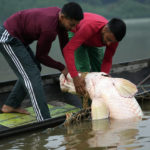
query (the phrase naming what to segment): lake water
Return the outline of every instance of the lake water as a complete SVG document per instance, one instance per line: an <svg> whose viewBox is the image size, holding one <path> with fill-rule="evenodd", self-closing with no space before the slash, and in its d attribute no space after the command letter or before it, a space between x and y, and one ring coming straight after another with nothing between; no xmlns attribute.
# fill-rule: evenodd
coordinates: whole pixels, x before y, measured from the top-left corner
<svg viewBox="0 0 150 150"><path fill-rule="evenodd" d="M48 129L41 131L32 133L28 133L20 135L15 136L10 138L5 138L0 141L0 149L3 150L55 150L94 150L149 150L150 144L150 101L142 101L141 105L144 115L142 121L124 120L108 120L88 121L84 121L79 124L66 127L62 125L52 129Z"/></svg>
<svg viewBox="0 0 150 150"><path fill-rule="evenodd" d="M150 144L150 102L147 101L140 104L144 113L143 121L136 122L131 120L115 121L117 120L101 120L93 122L89 121L85 121L80 124L68 127L60 126L53 129L48 129L43 131L32 133L28 133L13 137L0 140L0 150L48 150L83 150L87 150L91 149L96 150L132 150L149 150ZM114 57L113 63L117 63L122 62L131 61L150 57L150 18L146 19L134 19L126 20L127 26L127 34L124 40L120 44L115 56ZM12 80L16 78L12 71L7 64L0 54L0 81ZM59 50L58 41L53 44L53 48L50 55L58 60L64 62L64 61ZM56 70L45 67L43 67L42 74L52 73L56 73ZM34 48L34 44L31 46Z"/></svg>
<svg viewBox="0 0 150 150"><path fill-rule="evenodd" d="M127 33L124 39L120 43L113 60L113 63L117 63L122 62L131 61L139 59L148 58L150 57L150 18L145 18L147 19L133 19L125 20L125 21L127 25ZM0 52L0 82L9 80L16 79L16 77L1 54ZM64 60L61 54L58 42L58 40L56 40L53 44L50 52L50 56L58 61L58 60L64 63ZM49 74L58 73L58 71L57 70L46 67L43 66L42 74ZM34 52L35 50L35 44L34 42L31 46L33 50Z"/></svg>

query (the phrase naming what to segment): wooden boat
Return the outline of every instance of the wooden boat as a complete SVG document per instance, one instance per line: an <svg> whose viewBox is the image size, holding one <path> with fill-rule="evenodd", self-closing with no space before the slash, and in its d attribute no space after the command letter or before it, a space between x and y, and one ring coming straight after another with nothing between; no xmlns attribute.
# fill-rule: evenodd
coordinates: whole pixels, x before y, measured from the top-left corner
<svg viewBox="0 0 150 150"><path fill-rule="evenodd" d="M0 138L12 135L16 135L18 133L40 129L48 128L52 128L61 124L65 121L66 117L65 114L68 112L75 112L79 111L81 106L81 102L80 98L74 95L72 95L68 93L62 93L59 86L59 75L61 74L55 74L51 75L46 75L42 76L43 83L50 110L52 117L51 119L46 120L42 122L36 122L35 116L34 114L28 98L27 96L25 100L24 99L23 106L27 107L28 111L32 114L30 115L26 115L14 113L0 113ZM145 60L140 60L129 62L122 63L113 65L110 73L112 77L119 77L127 79L131 81L137 85L139 91L138 92L136 96L139 101L147 96L150 92L150 59L143 59ZM0 85L0 109L3 104L14 85L16 81L15 80L13 81L1 82Z"/></svg>
<svg viewBox="0 0 150 150"><path fill-rule="evenodd" d="M135 84L137 85L138 89L138 93L136 94L136 98L147 98L148 95L149 97L150 87L150 58L146 59L140 60L136 60L136 61L122 63L118 64L114 64L112 67L111 71L111 75L114 77L119 77L124 78L129 80Z"/></svg>

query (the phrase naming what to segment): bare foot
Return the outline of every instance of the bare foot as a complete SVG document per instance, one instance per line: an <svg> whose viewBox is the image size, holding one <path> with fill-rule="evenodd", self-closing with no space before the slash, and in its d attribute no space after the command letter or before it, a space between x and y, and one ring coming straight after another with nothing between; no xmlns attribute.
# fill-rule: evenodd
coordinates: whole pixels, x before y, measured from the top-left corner
<svg viewBox="0 0 150 150"><path fill-rule="evenodd" d="M6 105L3 105L3 106L1 110L2 112L7 113L15 112L25 114L31 114L26 110L25 109L18 107L20 108L14 108L10 106Z"/></svg>

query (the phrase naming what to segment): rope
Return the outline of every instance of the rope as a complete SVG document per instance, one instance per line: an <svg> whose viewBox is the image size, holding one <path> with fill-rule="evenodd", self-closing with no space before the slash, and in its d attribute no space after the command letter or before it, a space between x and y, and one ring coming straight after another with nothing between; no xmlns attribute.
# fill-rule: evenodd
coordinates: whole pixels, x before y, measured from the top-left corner
<svg viewBox="0 0 150 150"><path fill-rule="evenodd" d="M150 74L141 81L137 84L137 87L141 86L144 82L150 78Z"/></svg>
<svg viewBox="0 0 150 150"><path fill-rule="evenodd" d="M86 90L86 92L83 96L83 109L89 108L88 107L88 100L90 97L88 92ZM82 72L81 75L81 77L85 79L85 78L88 73L89 72Z"/></svg>

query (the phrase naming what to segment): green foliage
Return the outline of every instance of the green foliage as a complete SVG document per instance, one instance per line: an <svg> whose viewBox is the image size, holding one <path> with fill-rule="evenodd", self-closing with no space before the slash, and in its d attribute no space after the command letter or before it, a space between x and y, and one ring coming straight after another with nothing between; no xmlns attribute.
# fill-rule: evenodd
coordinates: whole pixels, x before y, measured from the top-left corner
<svg viewBox="0 0 150 150"><path fill-rule="evenodd" d="M137 18L150 17L150 0L74 0L75 1L79 3L80 3L84 10L85 11L89 11L91 12L100 14L108 18L116 17L127 18ZM68 1L72 1L73 0L68 0Z"/></svg>
<svg viewBox="0 0 150 150"><path fill-rule="evenodd" d="M66 3L68 2L64 0L63 1L59 0L0 0L0 5L1 3L0 8L1 11L0 16L0 23L1 23L8 17L12 14L18 11L25 9L35 8L46 7L51 7L56 6L61 7Z"/></svg>
<svg viewBox="0 0 150 150"><path fill-rule="evenodd" d="M108 19L113 17L128 18L137 18L150 17L150 0L25 0L0 0L0 11L1 9L0 18L0 23L1 23L8 17L12 14L20 10L25 9L40 7L48 7L55 6L62 7L65 3L70 2L72 1L77 2L82 6L83 10L87 12L91 12L95 13L100 14L108 18Z"/></svg>

